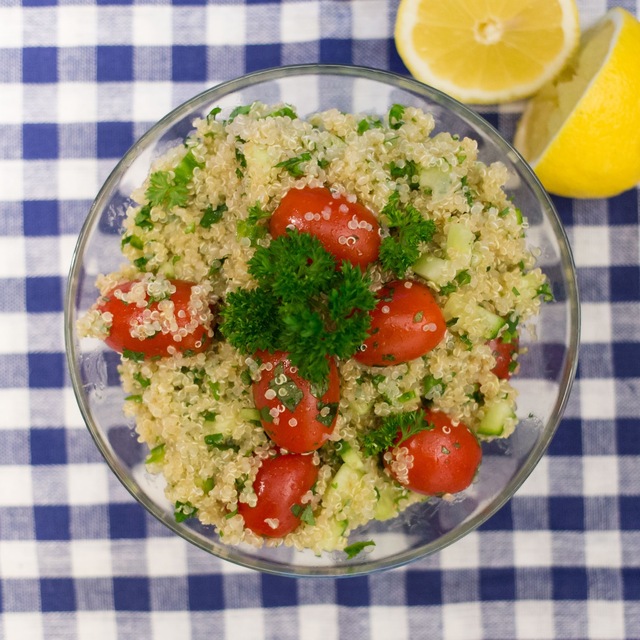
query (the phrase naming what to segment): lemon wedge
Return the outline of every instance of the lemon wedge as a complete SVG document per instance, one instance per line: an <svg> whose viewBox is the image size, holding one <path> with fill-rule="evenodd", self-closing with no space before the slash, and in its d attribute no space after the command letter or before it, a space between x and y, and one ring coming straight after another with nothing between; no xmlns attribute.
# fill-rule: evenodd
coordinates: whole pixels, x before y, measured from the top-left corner
<svg viewBox="0 0 640 640"><path fill-rule="evenodd" d="M577 8L574 0L401 0L396 18L395 43L400 56L414 77L464 102L479 103L498 103L526 97L533 94L547 81L558 73L578 44L579 28Z"/></svg>
<svg viewBox="0 0 640 640"><path fill-rule="evenodd" d="M531 165L547 190L558 195L577 198L608 197L621 193L640 182L640 23L623 8L611 9L596 25L584 33L579 51L557 78L545 86L528 104L516 130L514 144Z"/></svg>

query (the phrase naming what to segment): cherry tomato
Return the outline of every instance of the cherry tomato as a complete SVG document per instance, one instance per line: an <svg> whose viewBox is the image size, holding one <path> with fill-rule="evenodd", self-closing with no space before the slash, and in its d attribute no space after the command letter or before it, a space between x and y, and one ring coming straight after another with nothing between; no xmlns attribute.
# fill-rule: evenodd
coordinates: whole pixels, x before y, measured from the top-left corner
<svg viewBox="0 0 640 640"><path fill-rule="evenodd" d="M395 479L415 492L430 495L461 492L471 484L482 459L482 450L473 433L461 422L455 427L446 414L436 411L426 411L424 417L425 421L432 424L434 428L416 433L389 450L390 456L385 453L385 465ZM407 447L409 455L413 456L413 463L410 469L403 474L399 469L399 449Z"/></svg>
<svg viewBox="0 0 640 640"><path fill-rule="evenodd" d="M291 224L300 231L316 236L326 250L333 254L339 262L346 260L363 268L378 258L380 244L379 225L371 211L357 202L350 202L346 197L332 193L329 189L306 187L302 189L292 189L284 196L270 221L270 233L274 238L286 233Z"/></svg>
<svg viewBox="0 0 640 640"><path fill-rule="evenodd" d="M364 350L358 351L354 357L361 363L371 366L387 366L402 363L424 355L435 347L442 339L446 330L446 324L442 313L429 289L420 283L409 280L398 280L386 284L377 294L379 301L371 314L372 322L368 337L363 344Z"/></svg>
<svg viewBox="0 0 640 640"><path fill-rule="evenodd" d="M298 527L304 507L301 503L301 499L316 483L319 469L314 465L312 456L292 454L278 456L264 460L257 474L253 487L257 497L257 503L254 508L245 503L239 503L238 512L244 519L246 527L259 535L270 537L282 537Z"/></svg>
<svg viewBox="0 0 640 640"><path fill-rule="evenodd" d="M191 352L201 352L207 349L211 343L213 319L212 312L203 296L193 291L194 283L178 280L170 280L176 290L163 300L150 300L146 290L142 289L143 293L141 307L135 302L125 302L120 298L121 294L128 295L134 286L146 287L144 283L137 281L127 282L116 286L105 296L98 301L97 307L100 312L109 312L112 317L109 335L104 339L107 345L120 353L128 351L142 358L171 356L176 351L184 353Z"/></svg>
<svg viewBox="0 0 640 640"><path fill-rule="evenodd" d="M512 358L519 352L519 342L517 337L513 337L509 343L505 342L500 338L490 340L487 344L492 350L496 363L492 371L499 379L509 379L515 368L513 364L517 362Z"/></svg>
<svg viewBox="0 0 640 640"><path fill-rule="evenodd" d="M255 355L268 369L263 369L260 381L253 383L253 395L256 408L260 411L263 428L269 437L280 447L294 453L304 453L316 450L328 439L334 429L337 417L337 410L340 397L339 378L335 361L331 358L328 382L322 389L318 389L296 373L297 369L291 365L286 353L262 351Z"/></svg>

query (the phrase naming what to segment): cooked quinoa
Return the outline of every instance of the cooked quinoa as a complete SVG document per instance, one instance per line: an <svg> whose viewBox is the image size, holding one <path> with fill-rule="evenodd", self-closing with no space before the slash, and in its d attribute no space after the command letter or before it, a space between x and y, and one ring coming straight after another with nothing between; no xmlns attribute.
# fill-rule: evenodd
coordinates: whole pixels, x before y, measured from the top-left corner
<svg viewBox="0 0 640 640"><path fill-rule="evenodd" d="M127 261L119 271L101 276L96 283L102 296L123 281L142 280L140 287L166 288L169 278L199 283L199 297L218 309L231 291L254 286L246 264L258 247L270 244L269 233L250 235L252 206L271 214L289 189L325 186L367 207L380 221L383 236L389 232L379 214L395 192L437 225L433 239L420 250L441 260L440 283L424 279L409 269L405 277L429 286L441 308L454 304L461 321L448 327L444 340L424 356L396 366L368 367L353 359L339 361L340 397L336 426L328 442L312 455L319 468L318 482L301 501L312 508L313 518L283 538L261 538L245 528L237 503L256 504L252 484L262 461L277 451L256 417L250 384L261 376L261 363L235 349L217 333L206 352L145 361L124 357L119 369L126 397L124 413L134 420L139 440L149 446L148 469L166 478L166 495L179 518L195 516L205 525L213 525L226 544L283 545L319 552L345 548L351 531L373 519L390 518L425 497L403 487L386 472L379 458L362 455L361 435L372 430L384 415L418 409L425 402L467 425L481 440L496 437L478 432L488 407L498 401L512 406L499 437L508 437L515 427L516 391L510 383L491 372L497 362L473 310L479 306L501 317L518 320L520 328L538 312L546 281L524 239L526 222L503 190L509 171L499 162L487 166L478 160L476 141L447 133L434 134L434 118L410 106L380 119L330 110L301 119L286 105L269 106L256 103L223 119L216 112L195 121L192 135L153 163L149 175L165 172L170 180L187 153L192 160L183 200L166 206L148 206L149 177L134 193L124 222L122 252ZM474 234L473 251L465 279L449 287L456 275L455 250L446 244L452 225L462 225ZM79 321L82 335L104 337L111 319L94 308ZM333 486L337 471L346 467L338 451L345 441L359 456L362 467L344 475L339 487ZM395 278L376 263L369 269L373 291ZM210 434L220 434L234 446L213 449L204 440ZM401 450L394 464L401 477L404 461Z"/></svg>

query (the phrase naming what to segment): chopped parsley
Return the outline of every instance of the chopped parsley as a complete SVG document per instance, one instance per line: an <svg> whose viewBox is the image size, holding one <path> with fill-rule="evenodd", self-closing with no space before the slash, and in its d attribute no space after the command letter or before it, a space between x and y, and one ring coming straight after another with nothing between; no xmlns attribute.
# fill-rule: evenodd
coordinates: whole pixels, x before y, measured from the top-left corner
<svg viewBox="0 0 640 640"><path fill-rule="evenodd" d="M398 104L393 104L388 113L388 122L390 128L396 130L400 128L404 123L403 116L404 118L405 106Z"/></svg>
<svg viewBox="0 0 640 640"><path fill-rule="evenodd" d="M188 151L173 171L173 179L169 171L158 171L150 174L149 183L145 194L151 206L160 206L170 210L177 206L184 207L188 204L189 196L188 184L192 180L194 168L203 166L195 158L192 151Z"/></svg>
<svg viewBox="0 0 640 640"><path fill-rule="evenodd" d="M145 464L157 464L163 461L165 453L165 445L166 444L162 443L150 450L150 452L145 461Z"/></svg>
<svg viewBox="0 0 640 640"><path fill-rule="evenodd" d="M550 285L548 282L544 282L537 290L535 294L543 297L543 302L550 302L554 300L554 296Z"/></svg>
<svg viewBox="0 0 640 640"><path fill-rule="evenodd" d="M135 225L143 229L148 230L153 229L153 223L150 215L151 211L151 207L148 203L140 209L136 214L134 220Z"/></svg>
<svg viewBox="0 0 640 640"><path fill-rule="evenodd" d="M249 272L259 285L252 289L240 289L229 294L221 312L220 330L230 343L244 353L250 354L262 349L288 351L291 363L297 367L301 376L312 383L319 384L329 376L329 363L327 356L350 358L365 340L371 321L369 313L375 306L375 297L369 288L370 280L359 268L346 261L337 270L335 258L323 248L319 240L311 235L293 230L273 240L268 247L258 247L249 262Z"/></svg>
<svg viewBox="0 0 640 640"><path fill-rule="evenodd" d="M269 383L269 388L275 393L277 398L292 414L304 397L304 393L297 385L294 380L284 373L284 362L279 362L273 370L273 376Z"/></svg>
<svg viewBox="0 0 640 640"><path fill-rule="evenodd" d="M424 411L420 409L414 411L392 414L383 418L381 425L376 429L369 432L362 437L362 448L366 456L374 456L394 446L398 446L410 437L422 431L434 429L434 426L426 421Z"/></svg>
<svg viewBox="0 0 640 640"><path fill-rule="evenodd" d="M281 108L269 113L266 117L288 117L292 119L292 120L298 118L297 114L293 108L289 105L285 105L285 106Z"/></svg>
<svg viewBox="0 0 640 640"><path fill-rule="evenodd" d="M250 239L252 246L256 246L257 240L264 238L267 233L267 226L263 223L272 215L263 209L258 201L248 209L248 215L246 219L237 221L237 232L240 237L246 237Z"/></svg>
<svg viewBox="0 0 640 640"><path fill-rule="evenodd" d="M402 167L398 165L393 161L390 163L388 168L391 178L395 180L402 178L405 178L411 190L416 190L420 188L419 182L415 178L418 174L419 171L417 163L411 160L405 160Z"/></svg>
<svg viewBox="0 0 640 640"><path fill-rule="evenodd" d="M179 523L196 516L198 509L189 502L184 502L176 501L174 511L174 516L175 520Z"/></svg>
<svg viewBox="0 0 640 640"><path fill-rule="evenodd" d="M209 447L221 450L230 450L239 451L239 446L233 443L226 440L223 434L219 433L214 433L204 437L204 441Z"/></svg>
<svg viewBox="0 0 640 640"><path fill-rule="evenodd" d="M361 135L367 131L374 128L383 128L383 123L377 118L369 116L359 121L357 128L358 135Z"/></svg>
<svg viewBox="0 0 640 640"><path fill-rule="evenodd" d="M312 526L315 525L315 520L312 508L309 504L304 507L299 504L294 504L291 508L291 512L296 518L300 518L301 521Z"/></svg>
<svg viewBox="0 0 640 640"><path fill-rule="evenodd" d="M349 545L344 548L344 551L347 555L347 559L352 559L360 553L367 547L371 546L375 546L375 542L371 540L366 541L360 541Z"/></svg>
<svg viewBox="0 0 640 640"><path fill-rule="evenodd" d="M275 167L280 168L284 168L292 177L297 178L304 176L304 171L301 166L302 164L311 160L311 155L308 151L297 156L288 159L276 164Z"/></svg>
<svg viewBox="0 0 640 640"><path fill-rule="evenodd" d="M253 104L248 105L244 105L234 108L231 112L227 121L227 123L231 123L239 115L246 115L250 113Z"/></svg>
<svg viewBox="0 0 640 640"><path fill-rule="evenodd" d="M123 358L131 360L135 362L142 362L145 358L145 354L142 352L138 352L130 350L125 348L122 352L122 356Z"/></svg>
<svg viewBox="0 0 640 640"><path fill-rule="evenodd" d="M211 205L208 206L204 212L200 221L200 226L204 228L210 228L214 224L218 223L222 219L223 215L229 209L225 203L221 203L215 208Z"/></svg>

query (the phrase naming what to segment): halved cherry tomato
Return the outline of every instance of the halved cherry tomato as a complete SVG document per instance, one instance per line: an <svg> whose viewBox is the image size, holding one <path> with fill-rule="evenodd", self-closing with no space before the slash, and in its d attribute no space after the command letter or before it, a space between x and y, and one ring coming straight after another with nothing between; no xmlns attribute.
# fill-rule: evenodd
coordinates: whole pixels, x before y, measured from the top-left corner
<svg viewBox="0 0 640 640"><path fill-rule="evenodd" d="M509 379L515 369L514 364L518 365L514 359L514 355L518 353L519 349L519 341L517 337L513 337L509 343L505 342L500 338L490 340L487 344L492 350L496 363L492 371L499 379Z"/></svg>
<svg viewBox="0 0 640 640"><path fill-rule="evenodd" d="M455 426L446 414L436 411L426 411L423 419L434 427L416 433L389 450L392 459L385 453L385 465L397 481L416 492L429 495L460 492L471 484L482 459L482 450L475 436L462 422ZM405 447L413 458L412 466L403 474L399 450Z"/></svg>
<svg viewBox="0 0 640 640"><path fill-rule="evenodd" d="M361 363L371 366L387 366L402 363L424 355L435 347L442 339L446 330L446 323L442 313L429 289L420 283L409 280L398 280L386 284L377 294L379 301L375 309L371 312L372 322L369 332L369 336L364 343L363 350L357 352L354 357Z"/></svg>
<svg viewBox="0 0 640 640"><path fill-rule="evenodd" d="M132 281L117 285L105 296L98 301L97 308L101 313L110 313L112 317L109 333L104 342L113 349L121 353L128 351L131 357L147 358L169 356L176 352L189 353L202 352L209 347L213 333L213 315L205 296L199 294L195 283L172 279L170 283L175 290L162 300L150 299L144 282ZM121 299L121 295L127 296L134 286L140 286L142 293L140 305L133 301L126 302Z"/></svg>
<svg viewBox="0 0 640 640"><path fill-rule="evenodd" d="M304 453L316 450L325 443L335 428L340 392L338 371L334 360L330 359L330 372L328 380L324 388L317 388L297 374L297 369L291 365L286 353L279 351L272 353L261 351L254 356L262 362L263 368L260 381L253 383L253 395L256 408L260 411L263 428L269 437L280 447L294 453Z"/></svg>
<svg viewBox="0 0 640 640"><path fill-rule="evenodd" d="M332 193L329 189L305 187L301 189L294 188L287 192L270 219L270 233L274 238L286 233L291 226L317 237L325 249L334 255L339 262L346 260L363 268L378 258L380 244L379 225L371 211L357 202L351 202L344 196Z"/></svg>
<svg viewBox="0 0 640 640"><path fill-rule="evenodd" d="M301 503L301 499L316 483L318 476L318 467L314 465L312 455L286 454L264 460L257 474L253 487L257 497L257 503L254 508L245 503L238 503L238 512L244 519L246 527L259 535L270 537L281 537L296 529L299 525L304 507Z"/></svg>

